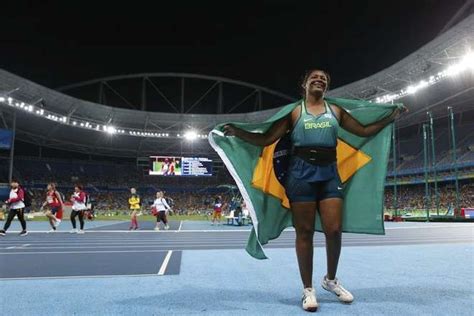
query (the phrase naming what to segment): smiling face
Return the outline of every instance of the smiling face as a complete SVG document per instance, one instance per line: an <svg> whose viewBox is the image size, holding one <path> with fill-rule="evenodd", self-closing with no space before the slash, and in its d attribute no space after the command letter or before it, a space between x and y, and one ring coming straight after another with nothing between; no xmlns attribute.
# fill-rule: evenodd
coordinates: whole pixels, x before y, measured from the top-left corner
<svg viewBox="0 0 474 316"><path fill-rule="evenodd" d="M319 70L313 70L306 76L302 87L305 91L306 96L309 94L318 97L322 97L328 88L330 79L326 72Z"/></svg>

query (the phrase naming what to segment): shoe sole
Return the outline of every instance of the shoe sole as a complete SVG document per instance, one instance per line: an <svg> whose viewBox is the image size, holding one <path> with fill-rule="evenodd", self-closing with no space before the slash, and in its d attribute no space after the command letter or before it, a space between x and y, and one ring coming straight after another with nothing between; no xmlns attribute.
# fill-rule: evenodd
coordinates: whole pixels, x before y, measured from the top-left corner
<svg viewBox="0 0 474 316"><path fill-rule="evenodd" d="M337 294L328 289L322 284L323 285L321 285L323 289L337 296L340 302L348 305L352 303L353 301L348 302L344 301L343 301L339 299L340 295Z"/></svg>
<svg viewBox="0 0 474 316"><path fill-rule="evenodd" d="M317 312L318 308L319 307L313 307L315 308L302 309L308 312Z"/></svg>

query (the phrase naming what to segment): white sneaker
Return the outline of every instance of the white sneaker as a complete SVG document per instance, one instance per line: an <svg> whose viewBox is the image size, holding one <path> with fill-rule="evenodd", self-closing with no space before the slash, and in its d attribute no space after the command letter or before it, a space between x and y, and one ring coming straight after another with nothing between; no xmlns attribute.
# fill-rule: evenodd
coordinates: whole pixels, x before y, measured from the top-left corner
<svg viewBox="0 0 474 316"><path fill-rule="evenodd" d="M169 225L165 225L164 229L165 227L165 230L169 230Z"/></svg>
<svg viewBox="0 0 474 316"><path fill-rule="evenodd" d="M58 227L60 225L61 221L60 219L56 219L56 220L54 224L55 227Z"/></svg>
<svg viewBox="0 0 474 316"><path fill-rule="evenodd" d="M71 234L76 233L78 233L78 230L76 229L72 229L70 232Z"/></svg>
<svg viewBox="0 0 474 316"><path fill-rule="evenodd" d="M53 229L51 229L46 233L52 233L56 232L56 230L52 228Z"/></svg>
<svg viewBox="0 0 474 316"><path fill-rule="evenodd" d="M154 230L157 231L159 231L161 229L157 226L155 226Z"/></svg>
<svg viewBox="0 0 474 316"><path fill-rule="evenodd" d="M303 290L302 303L302 308L306 311L312 312L316 312L319 306L317 302L315 289L313 288L306 288Z"/></svg>
<svg viewBox="0 0 474 316"><path fill-rule="evenodd" d="M354 298L352 294L342 286L342 285L336 277L334 280L330 280L325 276L321 284L323 288L324 289L335 294L341 302L346 303L348 304L353 302Z"/></svg>
<svg viewBox="0 0 474 316"><path fill-rule="evenodd" d="M81 229L81 230L78 231L77 234L84 234L85 232L85 231Z"/></svg>

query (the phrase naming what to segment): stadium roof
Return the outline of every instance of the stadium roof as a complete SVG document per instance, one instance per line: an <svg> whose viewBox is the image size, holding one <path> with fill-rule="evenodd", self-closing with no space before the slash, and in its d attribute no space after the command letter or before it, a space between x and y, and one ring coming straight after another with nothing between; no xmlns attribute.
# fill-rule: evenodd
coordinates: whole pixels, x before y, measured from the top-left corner
<svg viewBox="0 0 474 316"><path fill-rule="evenodd" d="M187 74L170 74L175 77L182 78L192 77L213 82L212 87L219 91L219 85L228 84L248 89L246 101L254 97L256 109L269 108L261 103L266 101L261 94L267 94L280 100L268 104L276 108L248 113L229 113L229 106L224 106L221 96L217 98L215 111L222 114L186 114L183 106L180 113L153 112L113 107L78 99L42 86L0 69L0 97L4 98L0 104L1 118L7 127L11 127L8 120L14 110L17 114L17 135L18 139L44 146L88 153L121 156L145 156L151 154L211 155L211 150L204 136L192 142L183 140L184 131L194 130L198 134L206 135L214 125L222 122L233 121L257 122L265 119L278 110L278 107L297 99L265 88L246 83L238 82L229 79ZM465 72L452 76L440 76L448 67L461 61L470 51L474 51L474 15L471 15L412 54L390 67L369 77L328 92L329 96L374 100L388 96L400 95L394 100L404 102L411 110L400 122L399 127L410 126L426 120L426 109L432 110L435 117L446 116L446 106L452 106L456 113L471 110L474 97L474 72ZM410 87L420 87L423 82L432 84L414 94L410 93ZM152 75L161 74L143 74L142 78ZM444 80L431 80L439 77ZM238 107L238 103L231 108Z"/></svg>

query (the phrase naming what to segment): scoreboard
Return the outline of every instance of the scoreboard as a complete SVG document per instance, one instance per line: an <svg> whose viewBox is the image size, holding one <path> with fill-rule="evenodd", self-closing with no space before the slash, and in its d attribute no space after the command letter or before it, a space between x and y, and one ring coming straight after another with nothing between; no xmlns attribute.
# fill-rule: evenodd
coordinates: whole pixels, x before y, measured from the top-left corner
<svg viewBox="0 0 474 316"><path fill-rule="evenodd" d="M182 157L182 175L186 176L212 176L212 160L205 158L190 158Z"/></svg>
<svg viewBox="0 0 474 316"><path fill-rule="evenodd" d="M162 156L149 156L149 175L174 176L212 176L212 160L207 158L199 157L184 157Z"/></svg>

